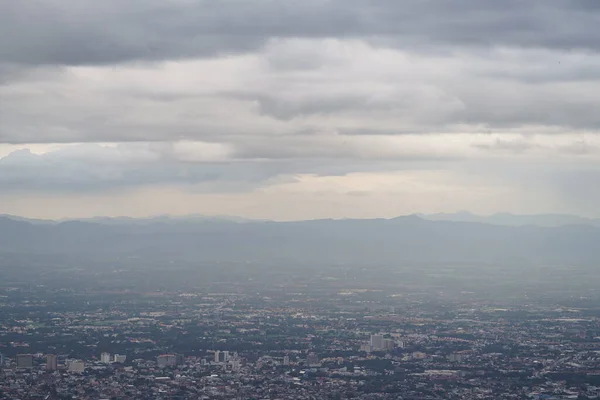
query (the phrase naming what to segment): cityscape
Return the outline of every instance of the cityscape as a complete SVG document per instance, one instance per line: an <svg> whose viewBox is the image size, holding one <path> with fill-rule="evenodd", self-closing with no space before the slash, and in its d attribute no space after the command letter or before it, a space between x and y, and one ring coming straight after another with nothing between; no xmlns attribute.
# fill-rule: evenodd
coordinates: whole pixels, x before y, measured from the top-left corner
<svg viewBox="0 0 600 400"><path fill-rule="evenodd" d="M184 277L188 283L176 289L156 278L154 290L135 290L135 266L120 265L102 270L62 267L26 283L4 278L0 293L0 351L3 363L0 372L0 398L13 399L442 399L600 399L600 310L595 282L548 296L544 282L495 297L493 287L497 278L478 280L477 285L462 284L454 288L431 276L457 267L429 268L422 275L398 274L394 277L389 270L347 265L326 268L282 269L275 273L254 266L226 266L230 274L202 279L171 264L170 274ZM20 270L12 278L28 272Z"/></svg>
<svg viewBox="0 0 600 400"><path fill-rule="evenodd" d="M0 0L0 400L600 400L600 0Z"/></svg>

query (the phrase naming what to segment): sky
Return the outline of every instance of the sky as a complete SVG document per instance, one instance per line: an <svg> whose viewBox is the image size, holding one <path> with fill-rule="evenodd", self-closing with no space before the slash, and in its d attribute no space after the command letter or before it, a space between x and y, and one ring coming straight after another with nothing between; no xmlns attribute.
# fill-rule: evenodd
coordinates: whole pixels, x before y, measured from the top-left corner
<svg viewBox="0 0 600 400"><path fill-rule="evenodd" d="M479 213L567 213L600 217L600 3L596 0L460 0L456 1L350 0L38 0L18 1L0 0L0 213L40 218L206 214L285 220L324 218L368 218L464 210Z"/></svg>

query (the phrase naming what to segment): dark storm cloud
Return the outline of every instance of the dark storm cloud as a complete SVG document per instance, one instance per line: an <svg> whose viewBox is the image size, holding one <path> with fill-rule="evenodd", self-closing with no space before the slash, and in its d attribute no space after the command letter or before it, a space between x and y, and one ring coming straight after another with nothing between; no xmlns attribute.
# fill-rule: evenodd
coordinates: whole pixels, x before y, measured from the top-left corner
<svg viewBox="0 0 600 400"><path fill-rule="evenodd" d="M274 37L336 37L370 39L395 46L425 49L441 46L484 46L539 47L553 49L600 49L600 10L596 1L558 0L515 0L493 1L469 0L446 2L429 0L417 1L379 0L370 1L348 0L306 0L302 1L254 0L195 1L189 0L106 0L101 2L89 0L26 0L0 2L0 61L30 64L108 64L134 60L160 60L202 56L252 50Z"/></svg>

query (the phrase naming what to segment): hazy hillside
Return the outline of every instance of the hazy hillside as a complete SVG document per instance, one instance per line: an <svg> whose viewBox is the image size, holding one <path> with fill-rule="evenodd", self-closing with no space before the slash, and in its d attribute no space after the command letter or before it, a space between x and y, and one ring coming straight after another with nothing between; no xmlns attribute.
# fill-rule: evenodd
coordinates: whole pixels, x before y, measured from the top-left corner
<svg viewBox="0 0 600 400"><path fill-rule="evenodd" d="M600 219L594 219L565 214L548 214L526 215L518 215L507 213L498 213L487 216L476 215L468 212L460 212L456 213L419 214L422 218L433 221L475 222L511 226L519 226L534 225L544 227L558 227L568 225L590 225L600 227Z"/></svg>
<svg viewBox="0 0 600 400"><path fill-rule="evenodd" d="M0 218L0 252L47 254L107 255L178 258L196 260L242 261L246 260L263 261L282 260L312 262L392 263L397 262L465 262L583 264L595 264L600 258L600 229L592 226L569 226L554 228L530 226L516 227L464 222L430 221L414 216L386 220L323 220L299 222L236 222L224 220L170 220L163 222L106 224L78 221L65 222L54 224L34 224L4 217Z"/></svg>

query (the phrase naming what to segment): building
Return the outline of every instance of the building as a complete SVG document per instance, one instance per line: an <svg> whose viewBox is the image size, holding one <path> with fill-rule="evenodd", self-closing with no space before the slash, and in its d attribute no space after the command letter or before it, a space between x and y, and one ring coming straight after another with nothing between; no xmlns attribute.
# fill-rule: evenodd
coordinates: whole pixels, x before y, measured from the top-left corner
<svg viewBox="0 0 600 400"><path fill-rule="evenodd" d="M111 363L111 354L106 352L102 352L104 353L101 353L100 361L103 363L107 364Z"/></svg>
<svg viewBox="0 0 600 400"><path fill-rule="evenodd" d="M463 358L463 355L459 353L454 353L447 356L448 360L452 362L462 362Z"/></svg>
<svg viewBox="0 0 600 400"><path fill-rule="evenodd" d="M176 363L177 365L181 365L185 364L185 359L184 355L180 354L175 354L176 358Z"/></svg>
<svg viewBox="0 0 600 400"><path fill-rule="evenodd" d="M17 368L32 368L33 366L33 355L29 354L18 354L16 360L17 364Z"/></svg>
<svg viewBox="0 0 600 400"><path fill-rule="evenodd" d="M307 358L307 362L308 366L314 367L319 366L321 365L320 361L317 355L316 354L311 352L311 353L308 354Z"/></svg>
<svg viewBox="0 0 600 400"><path fill-rule="evenodd" d="M374 351L379 351L384 349L384 339L382 335L371 335L370 337L370 341L371 349Z"/></svg>
<svg viewBox="0 0 600 400"><path fill-rule="evenodd" d="M393 339L384 339L383 342L383 350L392 350L394 349L396 345Z"/></svg>
<svg viewBox="0 0 600 400"><path fill-rule="evenodd" d="M118 363L125 363L127 357L126 356L126 355L115 354L113 360L113 362Z"/></svg>
<svg viewBox="0 0 600 400"><path fill-rule="evenodd" d="M166 354L162 355L157 356L157 365L162 368L170 366L174 366L177 365L177 356L173 354Z"/></svg>
<svg viewBox="0 0 600 400"><path fill-rule="evenodd" d="M230 362L231 368L232 370L237 372L238 371L241 369L241 365L242 365L240 360L238 359L234 359Z"/></svg>
<svg viewBox="0 0 600 400"><path fill-rule="evenodd" d="M6 361L5 360L4 356L1 352L0 354L0 367L3 367L4 366Z"/></svg>
<svg viewBox="0 0 600 400"><path fill-rule="evenodd" d="M67 364L68 370L69 372L78 373L83 373L85 369L85 363L81 360L70 360Z"/></svg>
<svg viewBox="0 0 600 400"><path fill-rule="evenodd" d="M49 371L55 371L58 369L58 365L57 356L53 354L49 354L47 355L46 356L46 370Z"/></svg>
<svg viewBox="0 0 600 400"><path fill-rule="evenodd" d="M285 355L283 358L283 365L286 366L290 365L290 360L289 355Z"/></svg>
<svg viewBox="0 0 600 400"><path fill-rule="evenodd" d="M229 361L231 357L229 353L229 351L220 351L216 350L214 354L214 362L219 363L221 363Z"/></svg>

